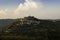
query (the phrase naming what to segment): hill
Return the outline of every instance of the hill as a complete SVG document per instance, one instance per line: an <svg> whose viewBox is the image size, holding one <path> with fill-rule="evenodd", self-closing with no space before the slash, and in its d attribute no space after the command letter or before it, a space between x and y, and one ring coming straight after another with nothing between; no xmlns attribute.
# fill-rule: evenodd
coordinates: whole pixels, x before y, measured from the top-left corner
<svg viewBox="0 0 60 40"><path fill-rule="evenodd" d="M18 37L18 38L22 39L26 39L31 40L29 39L33 40L31 39L42 40L60 40L60 21L52 20L43 20L36 18L32 16L30 16L26 17L17 19L13 22L7 26L2 29L1 34L2 34L1 37L2 35L6 37L6 36L10 36L8 37L12 36L14 38ZM17 37L14 37L15 36Z"/></svg>

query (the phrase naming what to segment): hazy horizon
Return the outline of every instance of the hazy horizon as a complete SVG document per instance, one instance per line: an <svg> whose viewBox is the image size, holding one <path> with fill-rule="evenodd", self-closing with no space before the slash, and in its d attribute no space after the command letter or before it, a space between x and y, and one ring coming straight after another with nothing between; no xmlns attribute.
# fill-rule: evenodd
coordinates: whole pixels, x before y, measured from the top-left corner
<svg viewBox="0 0 60 40"><path fill-rule="evenodd" d="M0 0L0 19L11 19L22 18L26 16L35 16L36 18L43 19L60 19L60 0Z"/></svg>

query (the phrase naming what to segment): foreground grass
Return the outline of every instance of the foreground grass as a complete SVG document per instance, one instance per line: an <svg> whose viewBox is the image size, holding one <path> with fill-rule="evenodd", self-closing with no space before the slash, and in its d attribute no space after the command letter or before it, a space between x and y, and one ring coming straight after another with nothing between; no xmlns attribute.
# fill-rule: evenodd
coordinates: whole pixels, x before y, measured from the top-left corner
<svg viewBox="0 0 60 40"><path fill-rule="evenodd" d="M34 37L22 36L0 36L0 40L43 40L43 38L39 36L40 37Z"/></svg>

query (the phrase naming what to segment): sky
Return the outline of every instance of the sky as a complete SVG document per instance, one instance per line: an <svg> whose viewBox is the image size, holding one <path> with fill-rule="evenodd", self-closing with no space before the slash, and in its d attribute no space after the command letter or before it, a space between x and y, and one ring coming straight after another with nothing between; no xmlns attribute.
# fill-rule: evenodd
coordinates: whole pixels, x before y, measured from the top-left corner
<svg viewBox="0 0 60 40"><path fill-rule="evenodd" d="M9 19L22 18L26 16L34 16L41 19L60 19L60 0L0 0L0 19Z"/></svg>

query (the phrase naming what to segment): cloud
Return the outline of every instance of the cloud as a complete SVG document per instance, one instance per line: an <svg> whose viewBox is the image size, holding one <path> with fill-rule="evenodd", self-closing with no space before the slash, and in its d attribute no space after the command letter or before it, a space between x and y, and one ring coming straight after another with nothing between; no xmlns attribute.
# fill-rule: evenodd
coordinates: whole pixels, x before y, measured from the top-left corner
<svg viewBox="0 0 60 40"><path fill-rule="evenodd" d="M12 18L13 18L13 17L14 13L13 15L14 12L10 10L6 9L1 9L0 12L0 19Z"/></svg>
<svg viewBox="0 0 60 40"><path fill-rule="evenodd" d="M33 0L25 0L25 3L24 4L20 3L15 11L15 15L21 15L17 17L22 17L32 15L34 16L35 13L33 12L37 12L38 9L43 7L43 5L42 4L37 2Z"/></svg>
<svg viewBox="0 0 60 40"><path fill-rule="evenodd" d="M25 2L24 3L20 3L16 9L14 10L4 9L6 10L1 9L3 10L0 10L0 18L19 18L27 16L34 16L38 18L45 19L53 19L60 18L59 14L60 16L60 10L59 12L60 8L60 7L54 7L56 8L52 7L45 7L43 3L39 0L25 0Z"/></svg>
<svg viewBox="0 0 60 40"><path fill-rule="evenodd" d="M26 0L24 4L21 4L21 2L15 11L16 14L14 14L18 16L16 17L23 17L31 15L37 17L37 18L46 19L59 19L60 17L59 18L60 13L59 9L60 11L60 7L45 7L43 3L39 0Z"/></svg>
<svg viewBox="0 0 60 40"><path fill-rule="evenodd" d="M19 14L20 13L21 15L21 12L25 12L23 13L22 14L23 14L27 12L31 10L36 9L38 8L37 4L31 0L25 0L25 3L24 4L20 3L15 11L16 14Z"/></svg>
<svg viewBox="0 0 60 40"><path fill-rule="evenodd" d="M2 9L0 10L0 18L4 18L6 16L6 12L7 10L2 10ZM3 16L4 16L4 17Z"/></svg>

